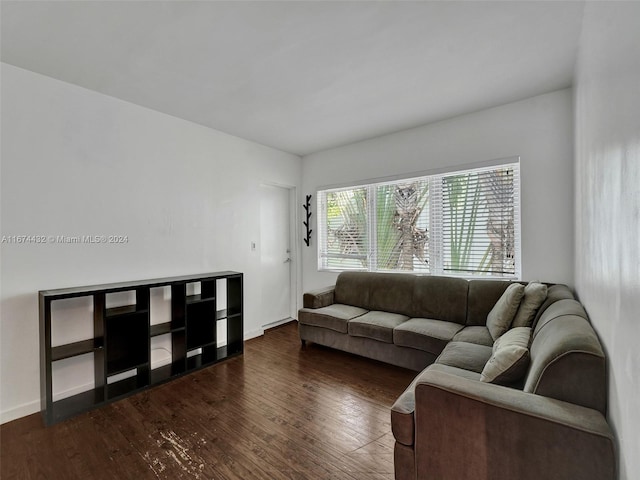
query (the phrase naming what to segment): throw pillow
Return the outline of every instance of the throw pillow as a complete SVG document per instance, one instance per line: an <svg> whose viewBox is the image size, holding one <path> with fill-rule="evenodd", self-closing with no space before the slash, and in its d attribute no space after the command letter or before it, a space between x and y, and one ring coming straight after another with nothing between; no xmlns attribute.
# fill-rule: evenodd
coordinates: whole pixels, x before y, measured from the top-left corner
<svg viewBox="0 0 640 480"><path fill-rule="evenodd" d="M519 283L512 283L504 292L487 316L487 320L486 325L494 341L507 331L510 327L524 294L524 286Z"/></svg>
<svg viewBox="0 0 640 480"><path fill-rule="evenodd" d="M486 364L481 374L481 382L493 383L503 385L511 384L521 379L526 372L529 362L529 341L531 333L531 328L527 327L517 327L511 329L503 335L494 343L493 350L493 354Z"/></svg>
<svg viewBox="0 0 640 480"><path fill-rule="evenodd" d="M511 327L531 327L537 311L543 303L547 296L547 286L537 282L532 282L525 286L523 298L512 323Z"/></svg>

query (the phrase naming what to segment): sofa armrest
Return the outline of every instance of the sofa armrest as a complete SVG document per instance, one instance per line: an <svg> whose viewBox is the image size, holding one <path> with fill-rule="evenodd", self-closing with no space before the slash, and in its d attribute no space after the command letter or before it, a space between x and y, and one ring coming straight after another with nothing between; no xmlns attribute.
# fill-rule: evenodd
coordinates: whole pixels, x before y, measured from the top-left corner
<svg viewBox="0 0 640 480"><path fill-rule="evenodd" d="M598 411L569 403L509 388L469 379L447 372L446 368L431 368L422 375L415 388L415 457L417 478L448 480L476 479L497 480L507 479L532 480L543 479L566 480L615 480L617 473L615 442L612 432L603 415Z"/></svg>
<svg viewBox="0 0 640 480"><path fill-rule="evenodd" d="M314 309L328 306L334 303L334 292L335 288L336 287L332 286L314 290L304 293L303 298L303 308L310 308Z"/></svg>

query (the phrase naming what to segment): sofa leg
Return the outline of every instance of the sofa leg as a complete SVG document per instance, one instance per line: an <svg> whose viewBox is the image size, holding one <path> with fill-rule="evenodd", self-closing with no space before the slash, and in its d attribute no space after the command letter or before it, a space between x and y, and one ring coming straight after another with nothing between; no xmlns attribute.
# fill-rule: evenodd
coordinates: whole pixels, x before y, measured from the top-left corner
<svg viewBox="0 0 640 480"><path fill-rule="evenodd" d="M302 339L301 340L301 347L304 348L306 347L306 340Z"/></svg>

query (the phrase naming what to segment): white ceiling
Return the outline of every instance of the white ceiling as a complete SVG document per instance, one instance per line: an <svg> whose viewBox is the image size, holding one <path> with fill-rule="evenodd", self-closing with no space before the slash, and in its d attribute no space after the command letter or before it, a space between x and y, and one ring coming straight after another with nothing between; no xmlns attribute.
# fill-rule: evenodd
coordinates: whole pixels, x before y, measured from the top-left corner
<svg viewBox="0 0 640 480"><path fill-rule="evenodd" d="M584 2L526 2L444 1L405 2L177 1L168 2L62 1L1 1L1 51L2 61L292 153L305 154L571 86Z"/></svg>

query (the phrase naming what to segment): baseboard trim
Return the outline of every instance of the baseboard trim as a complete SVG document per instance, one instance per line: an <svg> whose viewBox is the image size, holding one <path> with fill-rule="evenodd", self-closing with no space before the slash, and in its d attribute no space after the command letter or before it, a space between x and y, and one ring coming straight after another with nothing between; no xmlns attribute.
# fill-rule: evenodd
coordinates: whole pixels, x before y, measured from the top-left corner
<svg viewBox="0 0 640 480"><path fill-rule="evenodd" d="M16 407L5 410L0 411L0 424L7 423L32 414L40 412L40 400L35 401L20 405Z"/></svg>
<svg viewBox="0 0 640 480"><path fill-rule="evenodd" d="M297 321L294 318L290 317L284 319L273 322L262 326L262 329L266 331L267 330L281 326L289 323L293 321Z"/></svg>
<svg viewBox="0 0 640 480"><path fill-rule="evenodd" d="M260 328L249 331L244 332L244 341L264 335L264 328Z"/></svg>

